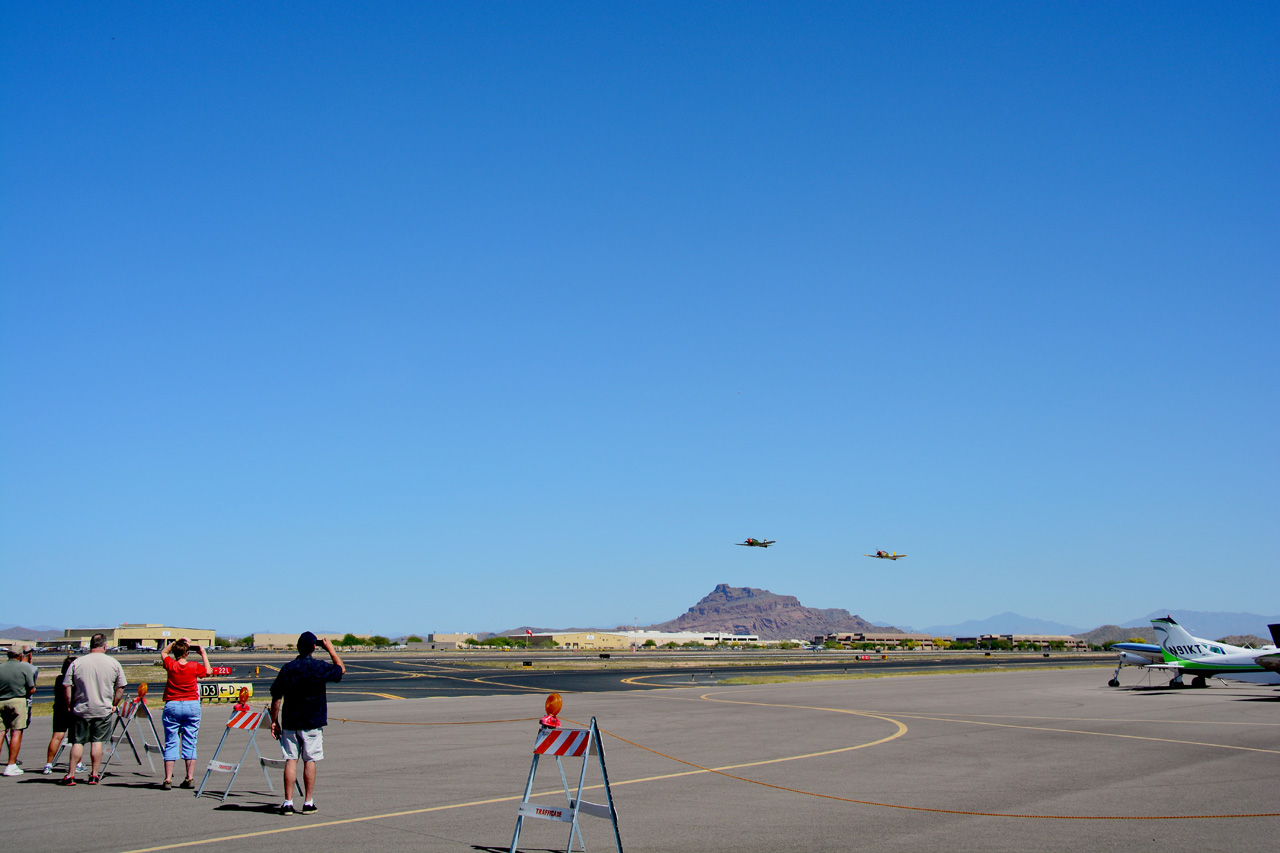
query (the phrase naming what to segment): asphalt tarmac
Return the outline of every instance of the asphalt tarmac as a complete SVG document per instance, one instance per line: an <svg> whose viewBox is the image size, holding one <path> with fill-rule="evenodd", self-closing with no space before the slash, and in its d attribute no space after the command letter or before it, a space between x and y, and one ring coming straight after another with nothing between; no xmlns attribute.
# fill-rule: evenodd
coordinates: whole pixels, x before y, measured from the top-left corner
<svg viewBox="0 0 1280 853"><path fill-rule="evenodd" d="M692 683L684 687L566 694L562 719L585 723L594 715L602 729L624 848L631 851L883 851L1272 850L1280 816L1275 790L1280 746L1280 689L1240 685L1180 690L1107 689L1108 669L1075 670L1003 671L735 686ZM157 789L161 776L128 758L101 785L64 788L38 773L0 780L6 845L16 850L149 851L196 848L297 850L488 851L508 849L543 700L541 693L526 689L521 694L343 702L325 733L325 760L320 763L316 816L276 815L281 780L273 771L274 793L257 767L245 767L227 800ZM521 837L522 851L565 850L568 825L528 818ZM536 779L534 803L564 805L555 765L544 760ZM199 767L212 756L227 708L205 707ZM23 748L28 768L38 767L50 724L36 717ZM608 822L584 816L583 833L590 851L613 849ZM234 731L220 759L239 760L248 736ZM585 800L604 802L598 771L589 768ZM258 733L264 755L278 754L265 732ZM574 782L580 766L565 760Z"/></svg>

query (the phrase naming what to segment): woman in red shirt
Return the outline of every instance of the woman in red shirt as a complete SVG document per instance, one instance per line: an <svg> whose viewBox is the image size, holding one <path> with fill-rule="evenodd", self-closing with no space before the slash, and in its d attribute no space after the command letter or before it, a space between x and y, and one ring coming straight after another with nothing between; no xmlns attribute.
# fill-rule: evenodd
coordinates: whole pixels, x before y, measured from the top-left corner
<svg viewBox="0 0 1280 853"><path fill-rule="evenodd" d="M162 649L163 664L167 672L167 681L163 696L165 703L162 718L165 740L163 752L165 768L164 790L171 790L174 766L179 754L179 733L181 733L181 753L186 765L186 777L179 787L192 789L200 715L198 678L212 676L212 671L206 649L202 646L194 646L202 657L202 665L187 660L191 646L184 636Z"/></svg>

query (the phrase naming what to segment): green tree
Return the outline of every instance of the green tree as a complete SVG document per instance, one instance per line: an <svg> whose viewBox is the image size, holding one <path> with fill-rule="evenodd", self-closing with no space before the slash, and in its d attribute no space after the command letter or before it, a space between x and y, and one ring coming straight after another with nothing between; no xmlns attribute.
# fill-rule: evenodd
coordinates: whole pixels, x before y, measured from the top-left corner
<svg viewBox="0 0 1280 853"><path fill-rule="evenodd" d="M679 644L673 641L669 641L661 646L666 649L676 649L680 647Z"/></svg>
<svg viewBox="0 0 1280 853"><path fill-rule="evenodd" d="M794 649L799 647L800 644L789 641L783 641L779 644L779 648L785 650L789 650Z"/></svg>
<svg viewBox="0 0 1280 853"><path fill-rule="evenodd" d="M237 645L243 647L250 647L254 645L253 635L249 635L244 637L239 638L236 642Z"/></svg>
<svg viewBox="0 0 1280 853"><path fill-rule="evenodd" d="M220 648L229 648L231 645L231 641L225 637L215 637L214 646Z"/></svg>
<svg viewBox="0 0 1280 853"><path fill-rule="evenodd" d="M406 642L411 642L415 643L424 641L419 636L415 635L411 635L406 638Z"/></svg>
<svg viewBox="0 0 1280 853"><path fill-rule="evenodd" d="M830 650L842 649L842 644L835 640L828 640L823 643L823 647Z"/></svg>
<svg viewBox="0 0 1280 853"><path fill-rule="evenodd" d="M379 635L374 635L369 638L369 641L376 647L388 646L392 643L389 638Z"/></svg>
<svg viewBox="0 0 1280 853"><path fill-rule="evenodd" d="M645 640L645 641L642 645L643 648L656 648L657 644L655 640L650 638Z"/></svg>
<svg viewBox="0 0 1280 853"><path fill-rule="evenodd" d="M351 633L346 633L337 644L345 647L352 646L366 645L368 641Z"/></svg>
<svg viewBox="0 0 1280 853"><path fill-rule="evenodd" d="M463 642L464 645L473 646L477 646L482 645L480 641L474 637L467 637Z"/></svg>

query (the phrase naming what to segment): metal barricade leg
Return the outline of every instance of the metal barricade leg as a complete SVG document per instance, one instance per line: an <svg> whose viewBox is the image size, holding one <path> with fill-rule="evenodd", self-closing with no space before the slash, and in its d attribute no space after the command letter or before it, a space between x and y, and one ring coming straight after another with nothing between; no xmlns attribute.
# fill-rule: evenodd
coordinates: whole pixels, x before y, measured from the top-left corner
<svg viewBox="0 0 1280 853"><path fill-rule="evenodd" d="M582 802L582 793L585 781L586 770L589 760L592 742L596 734L594 726L589 730L587 750L583 757L583 763L578 782L576 797L570 799L571 808ZM566 853L572 853L573 847L573 841L576 834L585 853L586 849L585 842L582 838L581 831L578 821L578 810L575 806L573 818L570 823L571 829Z"/></svg>
<svg viewBox="0 0 1280 853"><path fill-rule="evenodd" d="M598 758L604 788L613 826L616 853L622 853L622 846L619 828L617 824L617 815L607 771L604 748L594 716L591 721L591 728L595 734Z"/></svg>
<svg viewBox="0 0 1280 853"><path fill-rule="evenodd" d="M523 795L522 799L522 803L527 803L530 797L539 760L539 755L535 753L532 760L531 769ZM509 853L517 853L517 848L523 820L523 815L518 815L517 817L515 829Z"/></svg>
<svg viewBox="0 0 1280 853"><path fill-rule="evenodd" d="M258 761L264 773L264 777L268 786L270 792L274 794L274 788L272 782L268 773L267 773L265 761L256 745L255 738L257 729L255 729L251 737L251 743L258 758ZM289 795L286 790L286 797ZM301 787L299 784L299 789L301 792Z"/></svg>
<svg viewBox="0 0 1280 853"><path fill-rule="evenodd" d="M560 756L555 756L557 764L562 781L563 788L569 808L573 808L574 801L567 782L567 778L564 770L562 760ZM577 837L584 851L585 851L585 841L583 840L580 827L577 827ZM571 833L570 842L567 849L567 853L572 852L573 840L573 827L571 827Z"/></svg>
<svg viewBox="0 0 1280 853"><path fill-rule="evenodd" d="M222 797L224 803L229 794L230 788L232 787L241 767L246 759L250 748L257 750L255 742L257 729L256 727L250 731L249 740L242 755L240 762L237 763ZM269 786L271 785L269 777L266 778ZM259 761L261 758L260 753L258 753Z"/></svg>
<svg viewBox="0 0 1280 853"><path fill-rule="evenodd" d="M122 714L116 709L109 739L112 743L112 749L101 765L99 775L105 775L107 768L117 755L120 741L127 738L130 746L134 753L138 764L141 765L141 760L127 728L134 712L131 708L127 714ZM116 726L121 726L121 733L116 735Z"/></svg>
<svg viewBox="0 0 1280 853"><path fill-rule="evenodd" d="M224 728L222 736L208 765L205 773L200 784L195 792L194 796L198 798L202 793L213 770L213 765L216 761L221 748L230 729Z"/></svg>
<svg viewBox="0 0 1280 853"><path fill-rule="evenodd" d="M148 758L148 765L151 773L155 773L155 768L150 756L150 752L154 751L161 754L163 753L163 744L154 723L154 719L150 713L149 707L144 704L141 707L151 728L155 742L154 747L146 742L145 737L145 730L141 729L141 724L139 721L140 736L143 743L143 750Z"/></svg>

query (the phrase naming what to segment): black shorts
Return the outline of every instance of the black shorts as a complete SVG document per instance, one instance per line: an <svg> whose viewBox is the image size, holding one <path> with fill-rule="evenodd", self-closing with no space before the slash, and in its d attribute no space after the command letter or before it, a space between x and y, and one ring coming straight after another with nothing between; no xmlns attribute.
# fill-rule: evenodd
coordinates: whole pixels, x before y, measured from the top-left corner
<svg viewBox="0 0 1280 853"><path fill-rule="evenodd" d="M86 744L108 741L112 726L112 717L85 719L71 714L68 738L72 744Z"/></svg>

